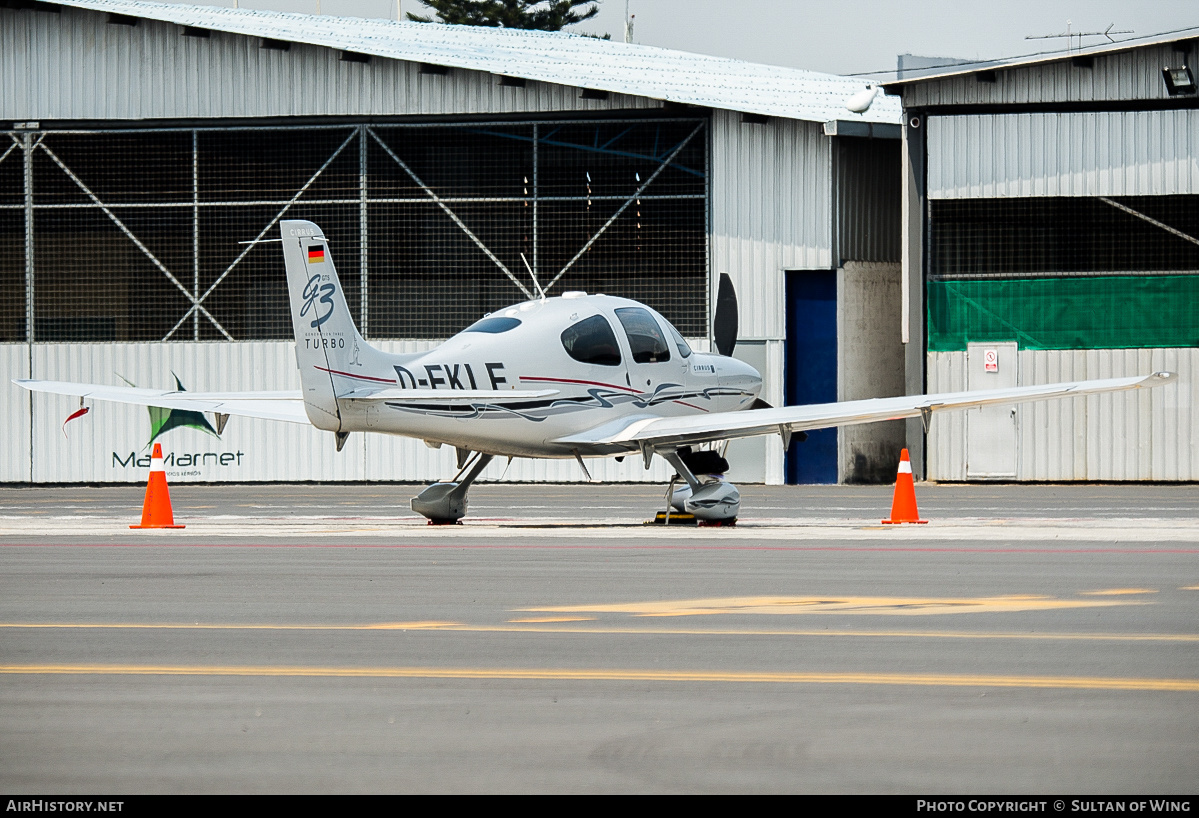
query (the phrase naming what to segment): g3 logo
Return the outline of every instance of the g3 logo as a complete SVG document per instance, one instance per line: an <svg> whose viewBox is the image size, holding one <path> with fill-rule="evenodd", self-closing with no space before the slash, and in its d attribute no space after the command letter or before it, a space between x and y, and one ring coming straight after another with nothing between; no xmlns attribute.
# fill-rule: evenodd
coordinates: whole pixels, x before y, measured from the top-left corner
<svg viewBox="0 0 1199 818"><path fill-rule="evenodd" d="M334 304L331 296L335 291L335 286L331 283L320 284L321 274L316 274L310 278L303 291L304 302L300 314L302 318L307 315L319 298L320 303L327 306L322 313L311 321L311 327L316 328L322 325L330 316L334 308Z"/></svg>

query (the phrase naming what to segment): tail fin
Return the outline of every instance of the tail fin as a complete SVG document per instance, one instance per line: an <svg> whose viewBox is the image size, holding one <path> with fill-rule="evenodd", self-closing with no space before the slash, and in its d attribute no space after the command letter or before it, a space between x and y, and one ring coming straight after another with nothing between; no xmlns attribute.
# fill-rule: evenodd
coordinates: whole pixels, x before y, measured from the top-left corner
<svg viewBox="0 0 1199 818"><path fill-rule="evenodd" d="M286 219L280 223L292 318L296 344L296 355L307 414L314 425L324 430L341 431L341 418L335 394L334 376L340 373L370 374L380 366L383 354L367 344L355 327L322 230L312 222Z"/></svg>

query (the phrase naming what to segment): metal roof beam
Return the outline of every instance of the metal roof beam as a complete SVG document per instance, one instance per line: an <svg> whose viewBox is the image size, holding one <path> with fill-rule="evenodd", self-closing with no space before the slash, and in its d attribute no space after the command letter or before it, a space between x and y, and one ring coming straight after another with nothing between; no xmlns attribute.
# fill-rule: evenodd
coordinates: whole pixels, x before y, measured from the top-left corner
<svg viewBox="0 0 1199 818"><path fill-rule="evenodd" d="M823 129L825 136L860 137L882 139L901 139L901 126L897 124L890 124L840 120L824 122Z"/></svg>

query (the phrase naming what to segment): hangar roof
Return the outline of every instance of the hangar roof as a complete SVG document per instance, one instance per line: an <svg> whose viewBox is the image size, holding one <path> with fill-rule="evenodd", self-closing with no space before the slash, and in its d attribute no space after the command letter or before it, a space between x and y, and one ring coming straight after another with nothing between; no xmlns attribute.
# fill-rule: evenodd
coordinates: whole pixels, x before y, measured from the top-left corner
<svg viewBox="0 0 1199 818"><path fill-rule="evenodd" d="M841 121L898 124L901 118L900 99L880 94L865 114L854 114L845 107L846 100L866 87L865 80L562 33L370 19L122 0L46 0L52 4L130 16L231 33L322 46L380 57L441 65L551 83L671 101L677 103L816 122Z"/></svg>
<svg viewBox="0 0 1199 818"><path fill-rule="evenodd" d="M1134 38L1064 51L1044 52L1016 57L955 64L944 68L924 71L917 70L910 76L881 82L885 89L899 91L901 87L927 81L943 79L979 72L1031 66L1083 57L1101 56L1199 38L1199 27L1190 27L1171 32Z"/></svg>

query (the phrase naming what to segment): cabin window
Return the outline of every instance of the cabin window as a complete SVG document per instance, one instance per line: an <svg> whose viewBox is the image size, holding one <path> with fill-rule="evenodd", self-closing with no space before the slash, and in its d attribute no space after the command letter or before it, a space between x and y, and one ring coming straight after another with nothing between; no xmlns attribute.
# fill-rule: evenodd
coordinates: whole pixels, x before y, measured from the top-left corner
<svg viewBox="0 0 1199 818"><path fill-rule="evenodd" d="M621 364L621 356L616 337L608 321L602 315L596 315L573 324L561 334L562 344L572 359L585 363L607 366L617 366Z"/></svg>
<svg viewBox="0 0 1199 818"><path fill-rule="evenodd" d="M466 328L463 332L479 332L493 334L497 334L506 332L520 326L521 321L515 318L499 316L483 318Z"/></svg>
<svg viewBox="0 0 1199 818"><path fill-rule="evenodd" d="M615 309L616 314L626 333L634 361L638 363L650 363L665 362L670 360L669 346L657 322L647 309L630 307Z"/></svg>

